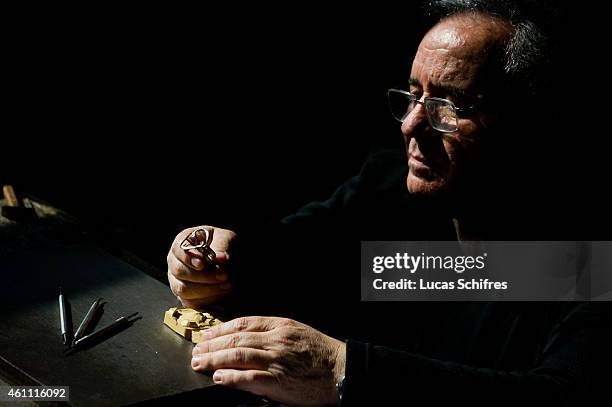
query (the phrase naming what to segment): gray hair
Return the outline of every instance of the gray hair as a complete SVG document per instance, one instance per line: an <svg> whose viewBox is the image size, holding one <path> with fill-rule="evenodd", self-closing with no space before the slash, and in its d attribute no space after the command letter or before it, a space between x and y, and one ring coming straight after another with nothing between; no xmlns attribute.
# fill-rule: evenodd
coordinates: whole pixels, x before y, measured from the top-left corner
<svg viewBox="0 0 612 407"><path fill-rule="evenodd" d="M542 75L544 67L548 61L549 42L544 21L553 19L555 13L553 8L546 5L547 2L498 0L434 0L424 2L425 12L427 16L437 21L461 13L485 13L509 22L513 26L513 31L503 50L503 71L505 86L534 95L542 85L542 81L546 75Z"/></svg>

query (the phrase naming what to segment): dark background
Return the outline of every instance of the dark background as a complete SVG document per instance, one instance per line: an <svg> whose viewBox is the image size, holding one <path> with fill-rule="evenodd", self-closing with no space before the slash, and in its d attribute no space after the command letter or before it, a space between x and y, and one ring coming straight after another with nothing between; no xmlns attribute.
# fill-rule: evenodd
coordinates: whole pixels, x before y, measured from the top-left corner
<svg viewBox="0 0 612 407"><path fill-rule="evenodd" d="M165 251L174 235L184 227L207 223L221 226L272 221L291 213L310 200L327 198L337 185L357 173L369 151L375 147L402 147L399 125L390 116L385 98L386 88L405 85L422 24L417 3L400 6L356 6L246 7L236 4L202 10L176 9L25 10L14 14L5 49L6 122L1 151L0 182L14 184L18 191L30 193L72 214L99 230L125 229L142 231L142 245L153 248L153 261L163 266ZM579 36L583 25L577 25L571 10L566 10L557 41L565 50L557 53L556 70L551 73L557 84L550 99L560 105L555 117L543 117L553 122L567 121L566 132L550 142L564 144L564 151L591 164L577 189L588 190L602 187L601 176L607 169L602 133L586 116L592 107L575 101L575 96L597 96L593 86L580 85L590 73L591 55L581 46ZM569 193L561 203L563 212L581 198Z"/></svg>
<svg viewBox="0 0 612 407"><path fill-rule="evenodd" d="M19 16L8 42L9 96L7 116L9 125L3 137L1 183L13 183L19 191L30 193L100 229L120 227L141 228L166 248L180 228L204 223L220 225L278 220L313 199L324 199L341 183L358 172L369 150L380 146L402 146L400 128L389 115L385 93L387 87L404 85L417 38L417 15L410 6L406 11L363 8L246 9L237 6L203 11L150 9L123 13L109 10L50 20L42 13L27 12Z"/></svg>

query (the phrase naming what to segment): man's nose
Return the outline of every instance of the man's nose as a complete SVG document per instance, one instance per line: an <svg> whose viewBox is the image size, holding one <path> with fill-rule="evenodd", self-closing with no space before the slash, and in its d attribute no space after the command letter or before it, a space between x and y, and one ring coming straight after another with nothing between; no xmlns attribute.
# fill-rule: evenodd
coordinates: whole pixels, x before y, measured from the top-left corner
<svg viewBox="0 0 612 407"><path fill-rule="evenodd" d="M425 106L421 103L417 103L413 109L408 115L402 123L401 128L402 133L407 137L412 137L427 126L429 125L426 114Z"/></svg>

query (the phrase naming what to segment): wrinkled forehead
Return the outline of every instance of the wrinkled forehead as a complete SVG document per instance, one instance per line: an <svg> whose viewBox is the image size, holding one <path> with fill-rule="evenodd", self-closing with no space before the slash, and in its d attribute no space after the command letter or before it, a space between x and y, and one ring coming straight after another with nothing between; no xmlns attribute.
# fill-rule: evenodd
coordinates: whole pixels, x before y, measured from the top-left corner
<svg viewBox="0 0 612 407"><path fill-rule="evenodd" d="M489 72L492 67L502 68L502 64L500 51L511 33L512 28L509 23L485 14L454 15L441 21L428 31L420 44L414 60L412 75L421 76L420 81L423 77L440 82L460 82L455 84L467 88L475 87Z"/></svg>

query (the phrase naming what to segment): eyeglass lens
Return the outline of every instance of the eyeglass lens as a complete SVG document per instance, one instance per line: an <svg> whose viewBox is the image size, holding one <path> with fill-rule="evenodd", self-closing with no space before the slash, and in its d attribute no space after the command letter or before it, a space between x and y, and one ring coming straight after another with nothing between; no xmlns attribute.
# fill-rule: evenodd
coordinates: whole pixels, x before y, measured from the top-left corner
<svg viewBox="0 0 612 407"><path fill-rule="evenodd" d="M426 99L425 107L430 123L434 129L444 132L452 132L457 130L457 117L454 108L448 103L444 101L433 99ZM396 91L389 91L388 95L389 99L389 103L394 117L402 123L416 106L415 98L408 94Z"/></svg>

